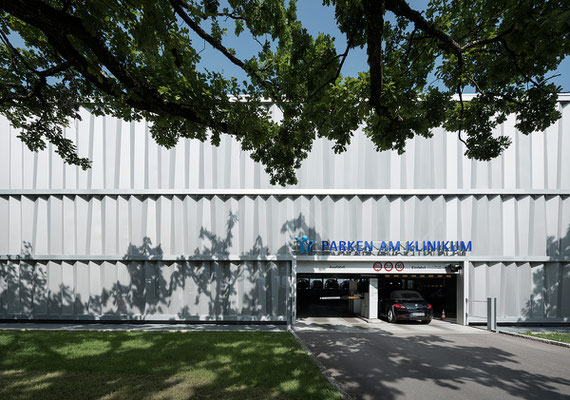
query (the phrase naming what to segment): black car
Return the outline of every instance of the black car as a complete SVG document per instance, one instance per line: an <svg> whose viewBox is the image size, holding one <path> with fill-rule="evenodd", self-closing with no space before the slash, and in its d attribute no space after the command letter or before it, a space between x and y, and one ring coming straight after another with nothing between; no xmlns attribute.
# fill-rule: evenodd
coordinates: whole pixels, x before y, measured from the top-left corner
<svg viewBox="0 0 570 400"><path fill-rule="evenodd" d="M323 282L320 280L314 280L311 284L311 288L314 289L323 289Z"/></svg>
<svg viewBox="0 0 570 400"><path fill-rule="evenodd" d="M303 278L299 278L297 282L297 289L300 290L305 290L309 289L310 285L309 279Z"/></svg>
<svg viewBox="0 0 570 400"><path fill-rule="evenodd" d="M332 279L327 279L325 283L325 289L333 290L337 290L339 289L339 285L337 279L334 279L330 278Z"/></svg>
<svg viewBox="0 0 570 400"><path fill-rule="evenodd" d="M433 308L418 292L409 290L396 290L391 292L387 298L381 298L379 301L379 314L386 317L390 323L405 320L415 320L427 324L431 322L433 315Z"/></svg>

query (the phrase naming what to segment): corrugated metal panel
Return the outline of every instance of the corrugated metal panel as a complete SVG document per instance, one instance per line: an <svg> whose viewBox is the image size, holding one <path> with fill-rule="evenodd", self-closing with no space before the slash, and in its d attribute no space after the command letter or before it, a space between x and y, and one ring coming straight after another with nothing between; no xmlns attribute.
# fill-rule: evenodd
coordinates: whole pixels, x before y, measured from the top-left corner
<svg viewBox="0 0 570 400"><path fill-rule="evenodd" d="M470 301L468 311L469 315L474 319L486 317L486 305L484 301L489 297L496 297L498 305L497 313L499 322L512 322L523 321L527 322L554 321L567 321L570 317L570 264L557 262L535 263L470 263L469 268L470 280Z"/></svg>
<svg viewBox="0 0 570 400"><path fill-rule="evenodd" d="M176 257L181 256L260 256L290 253L297 237L305 233L314 240L461 240L473 242L472 256L510 257L541 256L567 260L570 256L570 198L566 196L376 196L181 196L177 195L131 196L91 196L53 195L49 196L0 196L0 236L0 254L43 256L49 255L122 257L129 256Z"/></svg>
<svg viewBox="0 0 570 400"><path fill-rule="evenodd" d="M286 313L288 263L244 261L171 261L186 258L263 257L267 255L290 255L296 237L303 233L315 240L461 240L474 242L472 256L481 259L544 257L564 263L474 263L470 268L469 299L499 296L501 320L544 320L569 317L570 257L570 198L549 191L570 189L570 158L565 156L570 145L570 105L560 105L564 117L544 132L525 137L515 131L512 117L496 130L514 139L511 148L491 163L467 160L456 136L437 128L433 139L417 138L408 142L407 152L401 156L393 152L377 153L367 138L357 131L347 153L334 155L329 142L317 139L312 152L298 173L300 189L386 189L403 191L387 195L308 195L259 193L255 195L176 195L160 193L160 189L271 189L268 176L232 139L224 135L220 148L186 139L169 151L154 143L144 122L127 123L110 117L94 117L83 109L81 121L74 121L65 134L77 144L80 154L93 160L93 168L85 171L64 164L51 147L37 155L26 150L5 118L0 118L0 197L0 255L18 258L0 265L0 317L188 319L283 319ZM94 190L150 190L148 194L89 193ZM547 191L540 194L502 194L514 189ZM50 190L86 190L80 194L50 194ZM430 195L406 193L407 189L433 189ZM17 193L26 189L46 190L45 195ZM485 304L472 303L471 315L476 315ZM498 193L476 194L485 189L496 189ZM448 192L454 190L468 190L461 195ZM56 260L59 255L69 257L69 261Z"/></svg>
<svg viewBox="0 0 570 400"><path fill-rule="evenodd" d="M220 147L189 140L181 140L175 148L168 150L158 146L150 136L148 126L143 122L127 123L111 117L96 117L83 110L81 120L73 121L65 135L75 141L82 156L88 156L94 163L88 171L64 164L50 146L44 151L36 154L29 152L17 137L18 131L10 127L6 119L0 116L0 189L213 189L270 188L269 179L262 166L252 161L234 139L224 136ZM317 140L311 153L298 172L299 182L296 188L327 189L471 189L570 189L570 160L562 149L569 149L570 139L567 128L570 124L570 106L566 103L560 103L562 118L547 130L527 137L516 132L513 117L497 128L497 132L512 137L513 143L503 156L490 162L471 161L463 156L464 150L456 135L435 128L433 139L417 138L408 142L406 154L400 156L393 152L378 153L360 130L356 132L346 153L334 155L330 141Z"/></svg>
<svg viewBox="0 0 570 400"><path fill-rule="evenodd" d="M83 319L193 320L256 321L285 321L287 317L288 291L289 262L257 261L232 262L224 261L181 261L173 262L151 261L99 262L85 261L65 262L20 260L0 263L0 318Z"/></svg>

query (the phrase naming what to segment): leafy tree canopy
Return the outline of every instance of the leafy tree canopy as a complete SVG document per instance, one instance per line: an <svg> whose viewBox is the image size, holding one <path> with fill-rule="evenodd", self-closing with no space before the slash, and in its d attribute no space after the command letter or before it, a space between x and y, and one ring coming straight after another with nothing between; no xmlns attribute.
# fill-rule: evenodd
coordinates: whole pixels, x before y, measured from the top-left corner
<svg viewBox="0 0 570 400"><path fill-rule="evenodd" d="M77 118L80 107L87 107L97 114L108 114L128 120L148 119L153 138L162 146L174 146L180 137L219 142L221 133L232 135L255 160L263 163L275 184L296 183L295 171L309 152L316 137L332 139L335 152L345 151L356 128L360 125L379 151L393 149L402 152L408 139L416 135L430 137L432 128L440 126L458 133L469 157L484 161L498 156L509 144L509 138L492 134L494 127L512 113L516 113L516 128L525 134L546 128L560 117L556 107L558 87L548 81L548 75L570 51L570 3L566 0L433 0L421 11L405 0L324 0L324 4L335 8L336 22L347 41L336 48L333 38L327 34L310 35L296 16L295 1L278 0L227 0L223 5L217 0L0 0L0 112L21 130L21 138L33 152L45 148L47 142L53 143L64 161L87 168L91 162L78 156L74 144L64 137L63 129L72 118ZM205 41L248 75L243 83L218 71L200 69L200 51ZM343 77L342 66L351 49L366 48L369 69L353 77ZM244 57L225 45L228 35L246 35L260 51L253 57ZM283 118L276 122L266 109L268 100L282 111ZM473 100L464 103L462 94L467 87L479 93ZM20 48L13 45L15 36L26 44ZM427 81L434 73L440 84Z"/></svg>

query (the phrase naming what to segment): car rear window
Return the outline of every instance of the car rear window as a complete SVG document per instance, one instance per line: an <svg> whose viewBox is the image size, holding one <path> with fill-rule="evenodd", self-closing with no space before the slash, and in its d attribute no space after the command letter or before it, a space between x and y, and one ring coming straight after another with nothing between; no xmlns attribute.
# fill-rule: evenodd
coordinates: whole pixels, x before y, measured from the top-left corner
<svg viewBox="0 0 570 400"><path fill-rule="evenodd" d="M401 291L391 292L391 298L394 299L422 299L421 295L419 293L411 291L405 291L403 292Z"/></svg>

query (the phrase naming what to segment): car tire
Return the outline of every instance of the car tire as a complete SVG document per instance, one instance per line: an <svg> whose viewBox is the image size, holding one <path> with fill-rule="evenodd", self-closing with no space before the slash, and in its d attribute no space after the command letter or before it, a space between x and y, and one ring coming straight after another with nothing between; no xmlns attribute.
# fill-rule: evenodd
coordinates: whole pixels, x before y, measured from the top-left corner
<svg viewBox="0 0 570 400"><path fill-rule="evenodd" d="M432 319L428 320L424 320L420 321L423 323L421 324L430 324L431 320Z"/></svg>
<svg viewBox="0 0 570 400"><path fill-rule="evenodd" d="M389 323L394 323L395 321L394 314L392 309L389 309L387 313L387 319Z"/></svg>

